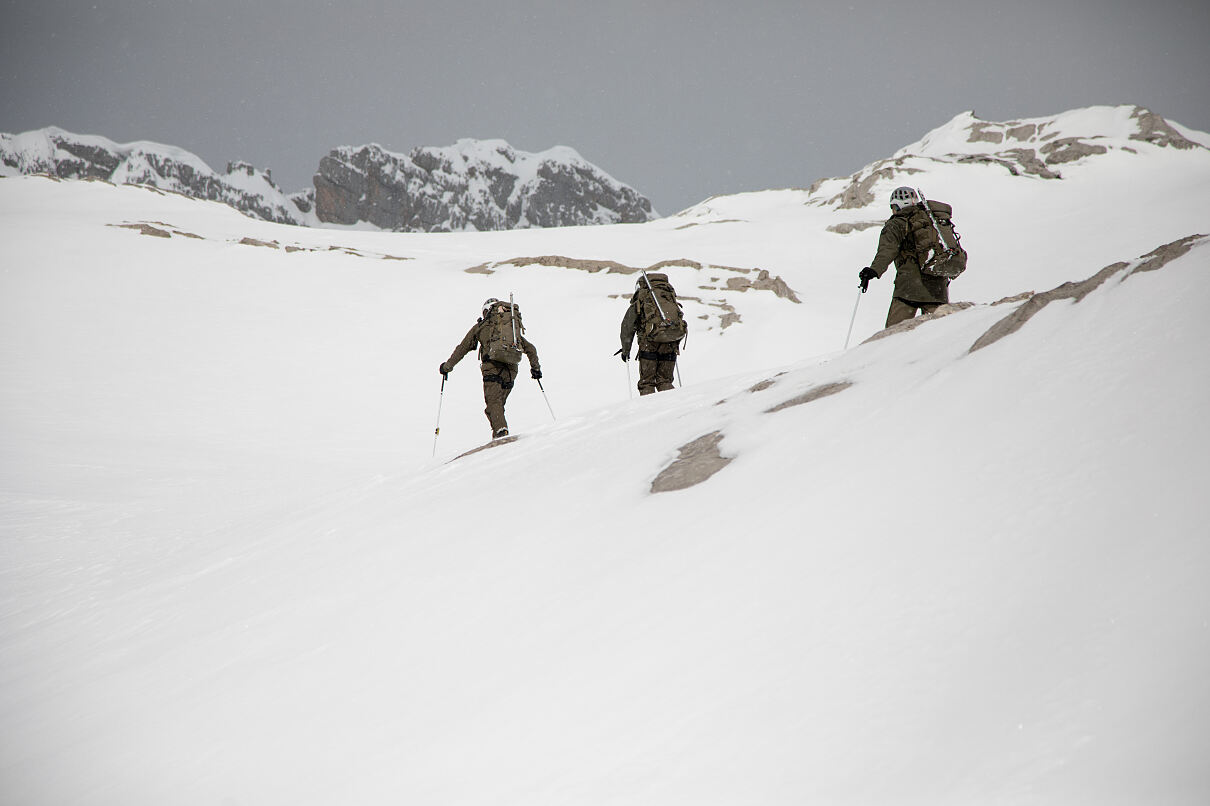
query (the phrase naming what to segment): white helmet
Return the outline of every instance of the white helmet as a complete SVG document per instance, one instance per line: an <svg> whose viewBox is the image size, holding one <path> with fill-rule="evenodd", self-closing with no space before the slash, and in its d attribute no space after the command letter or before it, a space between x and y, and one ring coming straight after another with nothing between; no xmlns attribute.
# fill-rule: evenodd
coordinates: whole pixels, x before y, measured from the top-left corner
<svg viewBox="0 0 1210 806"><path fill-rule="evenodd" d="M482 309L482 313L485 317L488 313L490 308L501 301L496 298L488 298L483 304Z"/></svg>
<svg viewBox="0 0 1210 806"><path fill-rule="evenodd" d="M892 191L890 199L890 206L892 210L897 211L903 208L917 204L920 201L916 191L910 187L902 186Z"/></svg>

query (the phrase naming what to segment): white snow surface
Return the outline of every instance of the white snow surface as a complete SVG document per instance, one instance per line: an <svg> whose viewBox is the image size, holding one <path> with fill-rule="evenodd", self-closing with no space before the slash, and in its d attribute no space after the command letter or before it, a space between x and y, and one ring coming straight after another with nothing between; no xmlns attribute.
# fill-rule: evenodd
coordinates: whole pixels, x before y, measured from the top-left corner
<svg viewBox="0 0 1210 806"><path fill-rule="evenodd" d="M1092 158L1059 181L1038 181L979 164L938 164L912 182L952 205L972 262L950 293L976 306L866 344L887 313L890 276L858 299L855 272L873 257L878 228L838 235L827 225L880 219L893 177L874 187L879 209L833 210L801 190L725 196L651 224L484 233L404 234L298 228L251 220L221 205L135 188L25 176L0 180L0 440L0 802L16 804L773 804L1205 804L1210 797L1210 532L1207 528L1210 240L1157 271L1118 274L1083 299L1052 302L1013 335L971 354L973 341L1024 303L990 304L1017 291L1042 291L1210 228L1210 151L1143 148ZM676 391L632 400L625 367L611 355L635 275L500 261L547 255L646 266L666 260L693 326ZM484 298L514 294L540 354L549 404L528 377L517 383L507 410L517 442L454 459L489 436L473 355L455 368L441 398L438 365L472 324ZM717 431L730 464L696 487L653 495L649 485L690 440ZM802 301L726 286L759 268L784 279ZM820 385L852 385L813 402L767 412ZM116 225L145 223L172 237L150 237ZM858 300L852 347L840 350ZM722 330L723 303L742 319Z"/></svg>

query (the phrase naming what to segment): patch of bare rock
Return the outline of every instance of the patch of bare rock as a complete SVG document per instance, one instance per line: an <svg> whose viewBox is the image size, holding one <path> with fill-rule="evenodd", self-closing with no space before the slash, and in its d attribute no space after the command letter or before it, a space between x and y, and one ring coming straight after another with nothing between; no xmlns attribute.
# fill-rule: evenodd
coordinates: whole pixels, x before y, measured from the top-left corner
<svg viewBox="0 0 1210 806"><path fill-rule="evenodd" d="M723 457L718 449L723 436L722 431L715 431L698 438L680 447L678 457L655 477L651 484L650 493L659 493L685 489L707 480L732 461L732 457Z"/></svg>

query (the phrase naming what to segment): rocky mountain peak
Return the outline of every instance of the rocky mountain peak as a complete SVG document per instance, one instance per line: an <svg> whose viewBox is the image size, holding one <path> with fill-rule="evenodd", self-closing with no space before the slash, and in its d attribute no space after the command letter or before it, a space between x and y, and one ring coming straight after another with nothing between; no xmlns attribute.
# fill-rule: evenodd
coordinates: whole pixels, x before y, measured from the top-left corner
<svg viewBox="0 0 1210 806"><path fill-rule="evenodd" d="M311 223L296 203L274 183L268 170L260 170L245 162L228 162L226 173L217 173L197 156L181 148L147 141L120 144L103 137L71 133L56 127L18 134L0 134L0 176L23 174L46 174L65 179L101 180L119 184L147 185L195 198L225 203L250 216L280 223L298 224Z"/></svg>
<svg viewBox="0 0 1210 806"><path fill-rule="evenodd" d="M312 189L287 195L273 180L270 172L243 161L229 161L223 174L213 170L196 155L177 147L146 141L122 144L97 136L76 134L52 127L20 134L0 134L0 175L46 174L60 178L147 185L196 198L225 203L250 216L274 222L300 225L369 223L386 230L415 231L500 230L519 228L643 222L656 217L649 200L587 161L571 148L558 146L536 154L519 151L503 140L461 139L451 146L417 148L405 155L393 153L376 144L336 148L320 160Z"/></svg>
<svg viewBox="0 0 1210 806"><path fill-rule="evenodd" d="M1069 111L1054 116L998 122L981 120L968 110L925 135L921 140L897 151L891 158L873 163L850 177L818 181L811 189L812 203L833 205L840 209L861 208L875 202L874 186L887 189L897 184L913 184L911 177L946 164L980 163L1001 167L1012 175L1058 181L1068 167L1075 168L1089 160L1114 152L1137 156L1145 151L1157 149L1184 150L1210 148L1210 142L1200 142L1197 133L1185 132L1142 106L1112 106L1098 106Z"/></svg>
<svg viewBox="0 0 1210 806"><path fill-rule="evenodd" d="M366 221L384 229L411 231L491 230L613 223L639 223L656 217L648 200L579 156L572 148L557 147L535 154L517 150L503 140L460 139L453 146L416 148L405 155L390 152L375 144L335 149L322 159L314 179L316 212L320 221L344 224Z"/></svg>

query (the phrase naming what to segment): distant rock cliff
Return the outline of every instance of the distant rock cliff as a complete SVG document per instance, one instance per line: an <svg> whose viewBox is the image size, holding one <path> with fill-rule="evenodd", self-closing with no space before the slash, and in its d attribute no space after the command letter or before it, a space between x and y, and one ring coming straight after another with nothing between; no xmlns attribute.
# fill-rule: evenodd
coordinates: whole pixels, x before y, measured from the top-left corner
<svg viewBox="0 0 1210 806"><path fill-rule="evenodd" d="M586 161L570 148L558 147L536 154L518 151L502 140L463 140L447 148L417 148L405 155L392 153L376 145L338 148L322 159L315 178L315 212L320 221L347 224L365 221L385 229L408 231L496 230L577 225L644 222L656 217L649 200Z"/></svg>
<svg viewBox="0 0 1210 806"><path fill-rule="evenodd" d="M643 222L656 218L649 200L563 146L534 155L516 150L501 140L463 140L446 148L418 148L405 155L391 153L376 145L336 148L320 161L313 189L287 194L273 182L270 172L241 161L228 163L225 173L217 173L195 154L172 146L142 141L123 145L98 136L74 134L54 127L20 134L0 134L0 175L45 174L67 179L101 180L119 184L143 184L195 198L225 203L253 218L298 225L370 223L380 228L399 231L459 231Z"/></svg>
<svg viewBox="0 0 1210 806"><path fill-rule="evenodd" d="M273 182L269 170L261 171L244 162L230 162L225 173L217 173L195 155L180 148L144 141L120 145L103 137L75 134L52 127L16 135L0 134L0 175L45 173L60 178L102 180L118 184L142 184L200 199L225 203L249 216L279 223L300 224L314 223L315 219L307 213L305 194L288 195Z"/></svg>

